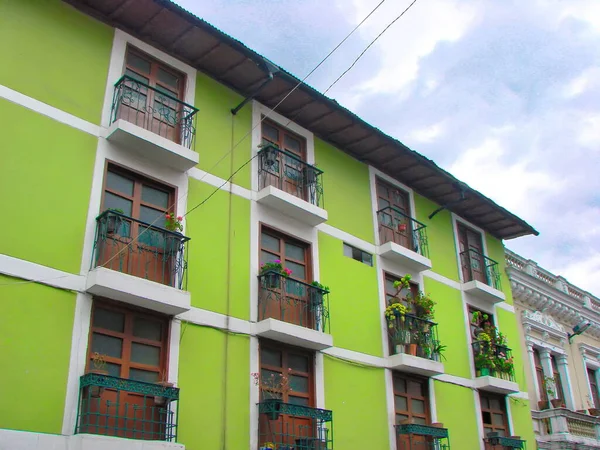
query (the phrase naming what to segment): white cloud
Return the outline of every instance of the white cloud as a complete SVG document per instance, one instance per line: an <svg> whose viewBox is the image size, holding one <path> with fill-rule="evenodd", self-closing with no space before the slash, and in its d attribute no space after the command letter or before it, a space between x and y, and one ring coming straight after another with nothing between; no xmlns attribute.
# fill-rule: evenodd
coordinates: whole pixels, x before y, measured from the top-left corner
<svg viewBox="0 0 600 450"><path fill-rule="evenodd" d="M594 116L584 117L580 124L580 132L578 138L579 144L595 148L597 150L600 143L600 115L592 115Z"/></svg>
<svg viewBox="0 0 600 450"><path fill-rule="evenodd" d="M407 138L407 142L426 143L430 143L434 141L442 135L444 131L443 121L435 124L422 128L417 129L411 132Z"/></svg>
<svg viewBox="0 0 600 450"><path fill-rule="evenodd" d="M600 277L598 277L598 273L600 273L600 254L596 254L586 258L582 258L576 262L563 266L558 272L572 284L590 292L593 294L600 295Z"/></svg>

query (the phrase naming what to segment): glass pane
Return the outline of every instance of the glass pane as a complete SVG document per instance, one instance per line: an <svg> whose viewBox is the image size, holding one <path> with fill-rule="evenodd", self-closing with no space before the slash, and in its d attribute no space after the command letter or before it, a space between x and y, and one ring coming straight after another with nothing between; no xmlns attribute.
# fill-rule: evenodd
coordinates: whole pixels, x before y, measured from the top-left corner
<svg viewBox="0 0 600 450"><path fill-rule="evenodd" d="M397 392L402 393L406 393L406 382L404 379L400 378L394 378L393 382L394 386L394 391Z"/></svg>
<svg viewBox="0 0 600 450"><path fill-rule="evenodd" d="M482 422L485 424L491 424L491 414L490 412L482 411Z"/></svg>
<svg viewBox="0 0 600 450"><path fill-rule="evenodd" d="M492 425L498 426L502 426L504 425L504 421L503 416L502 414L493 414L492 417Z"/></svg>
<svg viewBox="0 0 600 450"><path fill-rule="evenodd" d="M494 430L497 431L499 436L502 437L506 436L506 434L505 430L499 429Z"/></svg>
<svg viewBox="0 0 600 450"><path fill-rule="evenodd" d="M391 205L390 204L389 201L386 200L382 198L378 198L378 209L381 210L381 209L386 208ZM391 212L388 210L386 210L387 213Z"/></svg>
<svg viewBox="0 0 600 450"><path fill-rule="evenodd" d="M280 251L279 244L279 239L265 233L261 233L261 247L264 249L270 250L274 252L278 252Z"/></svg>
<svg viewBox="0 0 600 450"><path fill-rule="evenodd" d="M267 348L261 348L261 365L266 365L276 367L282 367L281 356L282 356L280 351Z"/></svg>
<svg viewBox="0 0 600 450"><path fill-rule="evenodd" d="M417 417L413 417L414 422L415 424L426 425L427 423L426 419L425 418Z"/></svg>
<svg viewBox="0 0 600 450"><path fill-rule="evenodd" d="M398 411L408 411L407 398L402 396L395 396L395 409Z"/></svg>
<svg viewBox="0 0 600 450"><path fill-rule="evenodd" d="M97 333L93 333L92 344L92 352L96 352L102 355L106 355L112 357L121 358L122 352L122 339L118 338Z"/></svg>
<svg viewBox="0 0 600 450"><path fill-rule="evenodd" d="M108 171L106 181L106 187L113 190L120 192L129 196L133 196L134 185L133 181L114 172Z"/></svg>
<svg viewBox="0 0 600 450"><path fill-rule="evenodd" d="M268 262L274 262L275 260L279 260L280 257L271 253L265 251L261 251L260 264L264 264Z"/></svg>
<svg viewBox="0 0 600 450"><path fill-rule="evenodd" d="M145 84L149 84L149 79L140 75L133 71L129 69L126 69L125 74L135 80ZM125 81L127 86L131 86L137 88L137 83L133 83ZM140 86L140 92L146 92L147 88L144 86Z"/></svg>
<svg viewBox="0 0 600 450"><path fill-rule="evenodd" d="M139 219L142 221L157 227L164 227L165 223L165 211L158 210L144 206L140 206L140 215Z"/></svg>
<svg viewBox="0 0 600 450"><path fill-rule="evenodd" d="M268 389L270 388L277 389L280 387L282 374L279 372L266 369L261 369L261 383L263 389Z"/></svg>
<svg viewBox="0 0 600 450"><path fill-rule="evenodd" d="M160 366L160 347L152 346L133 342L131 346L131 361L142 364L153 366Z"/></svg>
<svg viewBox="0 0 600 450"><path fill-rule="evenodd" d="M396 424L400 424L403 421L407 419L408 419L408 415L396 414Z"/></svg>
<svg viewBox="0 0 600 450"><path fill-rule="evenodd" d="M129 379L151 383L155 383L159 381L159 373L157 372L148 371L134 368L130 368L130 372Z"/></svg>
<svg viewBox="0 0 600 450"><path fill-rule="evenodd" d="M362 254L362 262L370 266L374 265L373 264L372 259L372 255L368 253L364 252Z"/></svg>
<svg viewBox="0 0 600 450"><path fill-rule="evenodd" d="M411 396L422 397L423 397L422 386L422 384L418 382L408 380L408 392Z"/></svg>
<svg viewBox="0 0 600 450"><path fill-rule="evenodd" d="M309 400L308 398L292 396L291 395L287 398L289 398L289 403L292 404L305 406L309 406Z"/></svg>
<svg viewBox="0 0 600 450"><path fill-rule="evenodd" d="M289 367L293 370L308 373L309 371L309 359L307 356L294 354L288 354L288 361Z"/></svg>
<svg viewBox="0 0 600 450"><path fill-rule="evenodd" d="M113 331L120 332L124 332L124 314L115 311L99 308L95 308L93 314L93 326Z"/></svg>
<svg viewBox="0 0 600 450"><path fill-rule="evenodd" d="M161 82L176 89L177 89L178 85L179 77L159 67L157 75L157 79Z"/></svg>
<svg viewBox="0 0 600 450"><path fill-rule="evenodd" d="M136 69L145 74L150 74L151 64L149 61L143 58L132 52L128 52L127 57L127 65L128 65Z"/></svg>
<svg viewBox="0 0 600 450"><path fill-rule="evenodd" d="M279 131L274 127L268 124L263 122L262 127L262 135L270 141L273 142L278 142L279 140Z"/></svg>
<svg viewBox="0 0 600 450"><path fill-rule="evenodd" d="M138 317L134 318L133 332L134 336L146 339L157 341L161 341L162 324L159 322Z"/></svg>
<svg viewBox="0 0 600 450"><path fill-rule="evenodd" d="M293 152L294 153L300 154L301 152L301 145L300 141L288 135L284 135L284 148Z"/></svg>
<svg viewBox="0 0 600 450"><path fill-rule="evenodd" d="M106 370L110 376L120 377L121 375L121 366L118 364L110 363L106 363L104 370Z"/></svg>
<svg viewBox="0 0 600 450"><path fill-rule="evenodd" d="M149 186L144 185L142 188L142 201L152 204L167 210L169 205L169 193Z"/></svg>
<svg viewBox="0 0 600 450"><path fill-rule="evenodd" d="M501 406L500 400L496 398L490 398L490 409L495 410L502 410L503 408Z"/></svg>
<svg viewBox="0 0 600 450"><path fill-rule="evenodd" d="M412 412L415 414L425 414L425 401L421 400L412 399L411 403L412 407Z"/></svg>
<svg viewBox="0 0 600 450"><path fill-rule="evenodd" d="M481 405L482 409L489 409L489 402L487 397L482 396L480 397Z"/></svg>
<svg viewBox="0 0 600 450"><path fill-rule="evenodd" d="M105 192L104 205L105 210L112 209L122 210L124 215L131 217L132 213L132 201L128 200L113 194L109 192Z"/></svg>
<svg viewBox="0 0 600 450"><path fill-rule="evenodd" d="M285 263L285 268L289 268L292 272L291 276L296 279L302 280L306 280L306 275L305 266L286 260Z"/></svg>
<svg viewBox="0 0 600 450"><path fill-rule="evenodd" d="M300 246L294 245L286 242L285 247L285 252L286 258L302 261L302 263L305 259L305 248Z"/></svg>
<svg viewBox="0 0 600 450"><path fill-rule="evenodd" d="M343 245L343 250L344 256L352 258L353 256L353 248L350 246L346 244Z"/></svg>
<svg viewBox="0 0 600 450"><path fill-rule="evenodd" d="M290 378L290 386L291 390L297 392L308 393L309 387L309 381L307 377L303 377L295 375L290 375L289 380Z"/></svg>

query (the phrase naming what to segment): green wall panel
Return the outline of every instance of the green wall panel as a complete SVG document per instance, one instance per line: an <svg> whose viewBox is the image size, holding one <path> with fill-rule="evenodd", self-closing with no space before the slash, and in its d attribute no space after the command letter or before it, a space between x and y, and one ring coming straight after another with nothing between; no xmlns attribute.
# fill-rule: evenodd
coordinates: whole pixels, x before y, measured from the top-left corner
<svg viewBox="0 0 600 450"><path fill-rule="evenodd" d="M502 241L486 233L486 241L488 256L489 257L498 263L498 270L500 274L500 279L502 290L505 294L506 298L506 303L513 305L512 292L510 286L510 281L506 271L505 248Z"/></svg>
<svg viewBox="0 0 600 450"><path fill-rule="evenodd" d="M0 428L5 428L47 433L61 433L69 363L76 294L34 283L22 284L22 280L0 275L0 284L8 284L1 287L0 316L0 358L4 369L0 371L0 385L3 386L0 407Z"/></svg>
<svg viewBox="0 0 600 450"><path fill-rule="evenodd" d="M8 63L0 64L0 83L10 88L88 121L99 124L104 97L114 30L58 0L2 0L0 4L0 42L4 43L0 48L0 60ZM28 130L37 129L29 123Z"/></svg>
<svg viewBox="0 0 600 450"><path fill-rule="evenodd" d="M197 132L195 149L199 154L199 167L226 180L236 170L251 158L252 104L248 103L234 117L230 111L242 101L243 97L198 71L196 82L195 105L199 110L197 114ZM233 183L251 189L251 164L249 164L233 177ZM237 144L232 154L226 155Z"/></svg>
<svg viewBox="0 0 600 450"><path fill-rule="evenodd" d="M231 215L233 226L229 232L229 206L230 196L227 191L219 190L213 197L186 217L186 231L191 238L188 256L188 289L191 293L193 306L225 314L227 309L228 238L231 237L230 294L230 315L249 321L250 247L250 201L235 195L231 196ZM188 204L190 208L198 204L214 191L215 187L190 178L189 185Z"/></svg>
<svg viewBox="0 0 600 450"><path fill-rule="evenodd" d="M0 240L0 253L23 259L73 273L79 273L84 236L97 142L97 138L0 98L0 122L9 133L3 133L2 165L0 163L0 192L4 193L0 198L0 209L10 213L11 219L3 221L3 239Z"/></svg>
<svg viewBox="0 0 600 450"><path fill-rule="evenodd" d="M324 171L323 178L325 208L329 214L327 224L374 244L373 216L368 167L341 151L319 139L315 137L315 160L317 167Z"/></svg>
<svg viewBox="0 0 600 450"><path fill-rule="evenodd" d="M339 449L350 449L389 450L389 438L384 369L377 369L369 367L362 367L324 355L325 401L326 408L333 411L334 437L334 448Z"/></svg>
<svg viewBox="0 0 600 450"><path fill-rule="evenodd" d="M181 398L179 408L179 420L178 441L185 445L187 450L215 450L248 448L250 428L249 418L250 396L249 336L228 335L219 330L183 323L181 328L179 368L179 380L178 384L181 389ZM224 396L223 388L228 389L226 402ZM223 442L223 430L225 430L225 442ZM227 353L227 366L224 364Z"/></svg>
<svg viewBox="0 0 600 450"><path fill-rule="evenodd" d="M531 414L530 404L528 400L520 399L514 399L510 397L508 402L510 409L513 427L513 435L520 436L522 439L527 441L527 449L536 449L536 443Z"/></svg>
<svg viewBox="0 0 600 450"><path fill-rule="evenodd" d="M380 310L377 279L377 269L345 256L343 252L343 242L320 231L318 240L319 248L321 283L330 287L331 291L329 295L331 328L335 346L382 357L382 346Z"/></svg>
<svg viewBox="0 0 600 450"><path fill-rule="evenodd" d="M443 423L445 427L449 429L449 433L451 448L456 449L480 449L480 444L478 426L479 417L477 416L475 408L475 392L468 388L448 383L439 382L434 380L435 397L438 422Z"/></svg>
<svg viewBox="0 0 600 450"><path fill-rule="evenodd" d="M451 287L424 276L424 291L429 294L438 303L435 307L435 320L438 324L438 330L440 341L447 347L444 353L446 360L444 360L445 373L452 375L468 378L471 378L469 355L468 350L469 346L467 333L465 329L464 313L461 292Z"/></svg>
<svg viewBox="0 0 600 450"><path fill-rule="evenodd" d="M498 325L501 332L507 336L508 341L508 345L511 349L514 362L514 368L516 380L522 392L528 392L525 370L524 359L528 355L523 355L520 336L522 332L518 325L516 315L512 312L500 308L496 308L496 313L498 320Z"/></svg>

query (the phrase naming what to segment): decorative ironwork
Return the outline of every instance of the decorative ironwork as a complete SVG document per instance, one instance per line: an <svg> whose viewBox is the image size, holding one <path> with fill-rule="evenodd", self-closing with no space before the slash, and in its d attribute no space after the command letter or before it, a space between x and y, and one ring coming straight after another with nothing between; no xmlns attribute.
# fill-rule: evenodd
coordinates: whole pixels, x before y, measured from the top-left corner
<svg viewBox="0 0 600 450"><path fill-rule="evenodd" d="M322 176L323 171L314 166L307 163L297 156L292 153L283 150L272 144L265 144L258 153L259 166L258 170L259 182L259 189L269 186L274 186L288 193L304 200L316 206L324 208Z"/></svg>
<svg viewBox="0 0 600 450"><path fill-rule="evenodd" d="M515 382L512 353L511 349L506 346L494 345L492 342L479 340L472 342L473 353L475 360L475 364L478 376L491 376Z"/></svg>
<svg viewBox="0 0 600 450"><path fill-rule="evenodd" d="M80 377L80 388L77 419L75 433L88 433L146 440L176 441L177 421L176 411L178 407L179 393L179 388L110 376L96 373L89 373Z"/></svg>
<svg viewBox="0 0 600 450"><path fill-rule="evenodd" d="M185 289L187 284L187 244L190 239L179 233L170 231L165 229L113 211L107 210L96 218L97 225L91 265L93 269L100 266L181 289Z"/></svg>
<svg viewBox="0 0 600 450"><path fill-rule="evenodd" d="M176 98L169 92L159 86L154 87L128 75L124 75L115 83L111 111L111 124L119 119L123 119L175 142L187 148L193 149L196 131L196 115L198 109Z"/></svg>
<svg viewBox="0 0 600 450"><path fill-rule="evenodd" d="M403 424L395 426L397 438L397 450L450 450L450 443L448 430L445 428L416 424Z"/></svg>
<svg viewBox="0 0 600 450"><path fill-rule="evenodd" d="M266 443L273 443L278 450L333 450L333 415L332 411L288 403L264 401L258 404L259 410L259 449L266 448Z"/></svg>
<svg viewBox="0 0 600 450"><path fill-rule="evenodd" d="M259 313L259 320L271 318L313 329L319 331L329 333L329 296L327 291L315 286L282 275L275 271L268 271L258 276L259 284L259 297L258 301Z"/></svg>
<svg viewBox="0 0 600 450"><path fill-rule="evenodd" d="M421 318L411 314L398 315L391 323L388 319L388 332L392 346L392 354L407 353L423 358L439 361L440 357L439 349L441 344L438 338L437 327L437 323Z"/></svg>
<svg viewBox="0 0 600 450"><path fill-rule="evenodd" d="M477 281L481 281L498 290L501 290L501 285L500 274L497 262L472 249L470 249L460 253L461 264L463 268L466 268L468 272L468 278L465 282L476 280Z"/></svg>
<svg viewBox="0 0 600 450"><path fill-rule="evenodd" d="M527 441L510 437L490 437L483 440L488 446L489 450L503 449L501 450L516 449L526 449L526 442Z"/></svg>
<svg viewBox="0 0 600 450"><path fill-rule="evenodd" d="M420 254L425 257L429 258L428 241L426 230L426 225L412 218L397 208L388 206L377 211L379 227L379 231L380 245L391 241L403 246Z"/></svg>
<svg viewBox="0 0 600 450"><path fill-rule="evenodd" d="M438 438L446 438L449 436L448 429L444 428L431 426L427 425L413 424L403 424L401 425L396 425L396 430L397 434L414 434L424 436L430 436Z"/></svg>

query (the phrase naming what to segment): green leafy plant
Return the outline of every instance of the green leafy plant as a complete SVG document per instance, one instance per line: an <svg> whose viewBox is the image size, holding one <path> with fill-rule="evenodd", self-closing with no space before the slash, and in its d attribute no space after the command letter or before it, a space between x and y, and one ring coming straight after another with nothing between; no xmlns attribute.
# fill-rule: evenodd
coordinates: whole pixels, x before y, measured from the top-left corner
<svg viewBox="0 0 600 450"><path fill-rule="evenodd" d="M435 356L435 354L439 355L440 360L446 360L444 353L446 351L447 347L448 346L444 345L439 341L434 341L432 347L432 352Z"/></svg>
<svg viewBox="0 0 600 450"><path fill-rule="evenodd" d="M120 214L124 214L124 211L122 209L116 208L110 208L105 211L107 211L116 213Z"/></svg>
<svg viewBox="0 0 600 450"><path fill-rule="evenodd" d="M428 320L432 320L434 317L434 308L436 304L429 296L428 294L424 294L423 292L419 292L412 300L412 304L414 305L414 309L417 317L422 318Z"/></svg>
<svg viewBox="0 0 600 450"><path fill-rule="evenodd" d="M164 228L165 228L170 231L183 231L183 227L182 223L183 219L183 216L178 216L176 217L174 213L166 213L165 218L165 224Z"/></svg>
<svg viewBox="0 0 600 450"><path fill-rule="evenodd" d="M329 293L330 291L329 287L320 283L317 281L313 281L311 284L311 286L315 287L319 289L320 289L326 293Z"/></svg>
<svg viewBox="0 0 600 450"><path fill-rule="evenodd" d="M284 268L280 260L273 260L275 261L265 263L261 266L260 271L262 275L267 272L272 271L276 272L288 278L293 272L289 268Z"/></svg>
<svg viewBox="0 0 600 450"><path fill-rule="evenodd" d="M549 397L553 397L555 394L555 378L551 377L544 376L542 383L543 388L546 392Z"/></svg>

